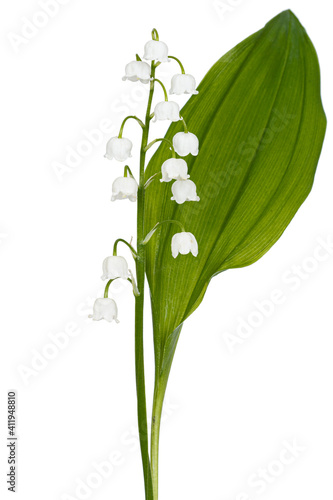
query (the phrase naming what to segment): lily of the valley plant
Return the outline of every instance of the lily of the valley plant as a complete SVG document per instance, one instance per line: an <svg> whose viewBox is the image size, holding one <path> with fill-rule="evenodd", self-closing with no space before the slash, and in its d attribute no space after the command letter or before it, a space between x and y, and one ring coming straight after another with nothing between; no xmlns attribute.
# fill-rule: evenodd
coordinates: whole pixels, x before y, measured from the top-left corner
<svg viewBox="0 0 333 500"><path fill-rule="evenodd" d="M115 239L112 253L102 263L102 280L106 281L104 296L95 300L92 319L119 323L117 303L110 297L113 280L128 280L132 285L135 298L135 348L138 421L146 499L158 500L158 463L160 420L169 373L183 323L201 302L212 277L227 269L249 265L259 259L279 238L310 191L324 136L326 122L320 99L319 68L315 51L304 29L290 11L285 11L269 22L266 27L238 45L212 67L197 89L195 78L186 72L182 63L176 56L170 55L168 45L160 39L155 28L141 55L126 65L123 80L148 86L149 92L145 117L127 116L121 124L118 135L108 140L105 157L114 163L123 162L123 175L116 177L112 186L111 201L128 200L137 204L137 245L122 238ZM146 275L150 289L154 335L155 365L155 383L150 434L149 438L147 419L143 342L144 288ZM126 122L133 119L142 130L139 167L131 166L131 156L136 147L126 133ZM160 64L170 69L178 65L178 73L171 77L170 100L166 86L158 76ZM148 137L158 119L172 122L165 137ZM176 100L181 93L192 96L181 111ZM131 251L133 262L127 262L120 252L126 245ZM159 147L146 166L146 154L157 142Z"/></svg>

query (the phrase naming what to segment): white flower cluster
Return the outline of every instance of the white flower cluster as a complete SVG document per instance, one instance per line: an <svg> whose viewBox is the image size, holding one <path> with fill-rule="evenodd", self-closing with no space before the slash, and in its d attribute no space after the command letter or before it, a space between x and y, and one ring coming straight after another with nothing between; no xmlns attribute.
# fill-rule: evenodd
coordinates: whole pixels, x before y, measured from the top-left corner
<svg viewBox="0 0 333 500"><path fill-rule="evenodd" d="M103 271L101 279L104 280L114 280L119 278L125 280L133 278L132 272L128 269L128 265L126 259L120 256L111 256L104 259L102 267ZM93 315L88 316L96 321L104 319L110 322L114 321L119 324L118 317L118 312L116 303L113 299L106 297L102 298L96 299L93 309Z"/></svg>
<svg viewBox="0 0 333 500"><path fill-rule="evenodd" d="M161 182L168 182L176 180L172 187L172 199L179 204L189 201L199 201L196 191L196 187L193 181L188 180L186 160L171 158L162 164L162 177ZM199 147L198 138L192 133L187 131L177 133L173 138L172 144L175 153L182 157L189 155L198 155ZM114 181L112 189L112 201L125 199L136 202L138 186L137 182L131 177L121 177ZM105 157L110 160L115 159L122 162L131 157L132 143L128 138L118 137L112 137L107 144ZM145 84L151 82L151 68L149 64L141 60L129 62L125 67L125 75L122 79L135 82L140 81ZM177 58L169 58L167 45L163 42L158 40L150 40L145 44L143 59L161 63L170 61ZM174 122L181 120L180 112L178 103L168 100L166 90L165 92L166 100L156 104L153 112L154 120L169 120ZM178 95L185 94L197 94L194 76L183 73L174 75L171 80L171 87L169 93Z"/></svg>
<svg viewBox="0 0 333 500"><path fill-rule="evenodd" d="M157 103L152 114L148 119L161 120L168 120L173 122L182 121L184 125L184 132L179 132L174 135L172 142L165 139L158 139L147 145L145 151L153 144L159 140L168 142L174 156L166 160L161 167L162 177L159 182L169 182L174 181L171 188L172 194L171 200L179 204L189 201L197 201L201 199L197 196L195 183L189 179L187 162L182 158L176 158L190 155L197 156L199 151L199 140L194 134L188 131L185 121L181 116L178 103L168 100L168 94L163 83L154 77L155 71L159 64L173 60L179 62L181 73L174 75L171 80L170 95L197 94L195 78L191 75L186 74L181 62L175 57L169 55L168 47L164 42L159 41L157 32L153 29L153 39L145 43L143 59L147 61L152 61L151 66L139 57L125 66L124 80L149 84L154 86L155 82L160 84L164 92L165 100ZM118 315L117 306L114 300L108 297L108 291L112 280L119 279L129 280L132 284L134 294L139 295L132 272L129 270L127 262L123 257L117 255L115 250L114 255L106 258L103 263L103 280L108 280L105 291L104 298L100 298L95 301L92 318L96 320L118 321ZM135 116L129 116L123 121L118 136L111 138L107 143L105 157L110 160L114 159L120 162L124 162L131 157L133 144L131 140L122 136L123 130L126 120L133 118L144 128L148 126ZM112 194L111 201L128 199L133 202L137 201L138 184L127 164L124 169L124 175L115 179L112 186ZM174 259L180 254L184 255L190 253L196 257L198 253L198 244L194 235L185 231L184 227L176 221L162 221L155 226L165 222L174 222L182 228L182 232L173 235L171 243L171 252ZM155 229L153 229L143 243L148 242ZM137 255L129 243L124 242L132 249L132 254Z"/></svg>

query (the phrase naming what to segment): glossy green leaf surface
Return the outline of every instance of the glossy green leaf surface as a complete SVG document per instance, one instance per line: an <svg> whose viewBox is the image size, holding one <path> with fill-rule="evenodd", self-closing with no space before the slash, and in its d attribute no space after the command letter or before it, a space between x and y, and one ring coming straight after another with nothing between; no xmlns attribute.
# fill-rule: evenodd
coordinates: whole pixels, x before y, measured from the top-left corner
<svg viewBox="0 0 333 500"><path fill-rule="evenodd" d="M258 260L279 238L311 190L325 132L326 121L320 98L320 79L318 62L315 50L307 34L293 13L286 11L274 18L262 29L235 47L214 65L198 87L199 94L192 97L181 111L190 132L196 134L200 142L199 155L186 157L191 178L196 184L200 202L187 202L178 206L171 198L171 183L160 183L156 180L147 188L145 225L147 232L160 220L177 219L196 237L199 247L198 257L179 255L175 260L171 254L171 239L173 234L179 231L175 225L164 225L154 235L147 245L147 273L152 301L156 363L158 372L168 374L182 323L198 307L213 276L227 269L246 266ZM167 146L162 144L151 159L146 171L147 178L160 171L162 163L171 156ZM168 130L166 137L171 140L174 134L183 130L181 122L175 122Z"/></svg>

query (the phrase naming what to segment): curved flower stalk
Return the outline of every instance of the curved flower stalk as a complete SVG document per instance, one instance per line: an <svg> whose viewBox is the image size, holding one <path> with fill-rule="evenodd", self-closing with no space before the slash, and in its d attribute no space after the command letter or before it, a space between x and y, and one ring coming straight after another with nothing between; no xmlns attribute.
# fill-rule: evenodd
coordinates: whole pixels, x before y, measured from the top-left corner
<svg viewBox="0 0 333 500"><path fill-rule="evenodd" d="M176 60L181 68L182 74L173 76L170 94L196 94L194 76L186 75L182 64L176 57L168 55L169 51L165 42L159 40L159 36L155 28L152 32L152 39L145 44L143 57L149 64L136 55L136 59L126 64L123 79L135 83L149 84L149 93L145 118L141 119L133 115L127 116L121 124L118 136L113 137L107 142L105 158L122 162L130 159L133 145L131 139L122 136L126 123L130 119L134 120L141 126L142 132L139 167L137 173L137 182L129 166L125 166L123 176L115 178L112 185L112 202L126 199L137 203L137 235L136 250L131 244L121 238L116 240L113 250L114 255L104 258L102 280L108 280L105 289L104 298L96 298L92 319L118 322L118 310L115 301L109 297L109 289L112 282L117 279L123 279L131 281L135 298L135 353L138 423L146 496L146 500L158 500L158 438L163 399L154 398L151 447L151 456L148 449L148 431L146 406L143 335L144 288L146 275L146 246L157 229L164 224L171 224L179 227L182 232L175 233L170 242L170 251L173 256L192 254L192 258L198 255L198 244L194 235L186 230L181 223L175 220L161 220L150 230L144 226L145 213L145 191L154 179L145 182L146 153L157 142L166 142L173 157L166 157L161 165L162 182L175 181L171 187L172 199L179 204L190 201L199 201L194 183L189 178L187 164L185 160L176 156L198 155L199 139L188 130L184 120L180 115L178 102L169 101L166 88L162 81L154 76L160 63ZM156 138L149 141L150 124L152 120L183 121L184 131L175 135L172 142L162 138ZM130 249L135 262L136 278L124 257L118 254L118 243L123 243ZM164 100L156 103L152 112L155 84L159 85L164 95ZM156 183L148 189L155 189L158 195L161 185Z"/></svg>

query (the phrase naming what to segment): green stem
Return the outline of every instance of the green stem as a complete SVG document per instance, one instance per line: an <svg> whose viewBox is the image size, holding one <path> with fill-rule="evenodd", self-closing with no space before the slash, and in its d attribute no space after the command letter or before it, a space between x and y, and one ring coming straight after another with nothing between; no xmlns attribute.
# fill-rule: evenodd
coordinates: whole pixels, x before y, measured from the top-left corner
<svg viewBox="0 0 333 500"><path fill-rule="evenodd" d="M140 154L140 171L137 204L137 253L138 257L136 261L137 285L140 295L135 298L135 365L136 377L137 399L137 407L139 434L144 477L146 500L153 500L153 491L148 446L148 432L145 387L144 362L143 328L144 308L144 296L145 274L146 255L145 246L143 242L145 231L144 225L145 183L144 175L146 154L146 147L148 142L150 118L151 108L154 90L154 81L151 81L144 127L143 130ZM154 61L151 62L151 78L154 79L155 73L155 68Z"/></svg>
<svg viewBox="0 0 333 500"><path fill-rule="evenodd" d="M125 118L122 123L119 131L118 138L122 138L123 131L125 124L127 120L132 119L136 120L140 125L143 130L144 128L144 123L137 117L133 115L130 115Z"/></svg>
<svg viewBox="0 0 333 500"><path fill-rule="evenodd" d="M111 279L107 282L104 293L104 298L108 298L108 296L109 288L112 282L116 279L117 279L116 277L115 279Z"/></svg>
<svg viewBox="0 0 333 500"><path fill-rule="evenodd" d="M133 174L129 166L127 164L124 168L124 177L128 177L128 175L129 173L130 177L134 178Z"/></svg>
<svg viewBox="0 0 333 500"><path fill-rule="evenodd" d="M169 59L173 59L174 60L179 64L182 74L185 74L185 70L183 65L179 59L177 57L173 56L168 56Z"/></svg>
<svg viewBox="0 0 333 500"><path fill-rule="evenodd" d="M147 152L155 143L160 142L165 142L169 145L172 152L173 157L176 157L176 155L174 147L171 141L165 138L159 138L155 139L148 144L147 144L145 148L145 152Z"/></svg>
<svg viewBox="0 0 333 500"><path fill-rule="evenodd" d="M181 117L182 123L183 121L184 132L187 133L188 133L188 129L185 121L183 117Z"/></svg>
<svg viewBox="0 0 333 500"><path fill-rule="evenodd" d="M162 88L162 89L164 93L165 101L168 101L168 94L166 88L162 82L161 80L155 78L154 81L159 83Z"/></svg>
<svg viewBox="0 0 333 500"><path fill-rule="evenodd" d="M125 244L131 251L134 258L137 258L137 253L130 243L129 243L125 240L121 238L119 238L114 242L113 251L113 255L116 256L117 256L117 247L119 242L121 242Z"/></svg>
<svg viewBox="0 0 333 500"><path fill-rule="evenodd" d="M152 31L152 39L156 41L159 41L159 36L157 30L154 28Z"/></svg>
<svg viewBox="0 0 333 500"><path fill-rule="evenodd" d="M151 435L151 466L153 486L154 496L154 500L158 500L158 469L159 447L160 428L163 403L167 386L169 376L174 354L178 341L182 326L179 326L173 333L174 339L172 352L168 362L164 363L162 358L162 368L159 363L154 362L156 367L155 378L154 393L152 414Z"/></svg>

